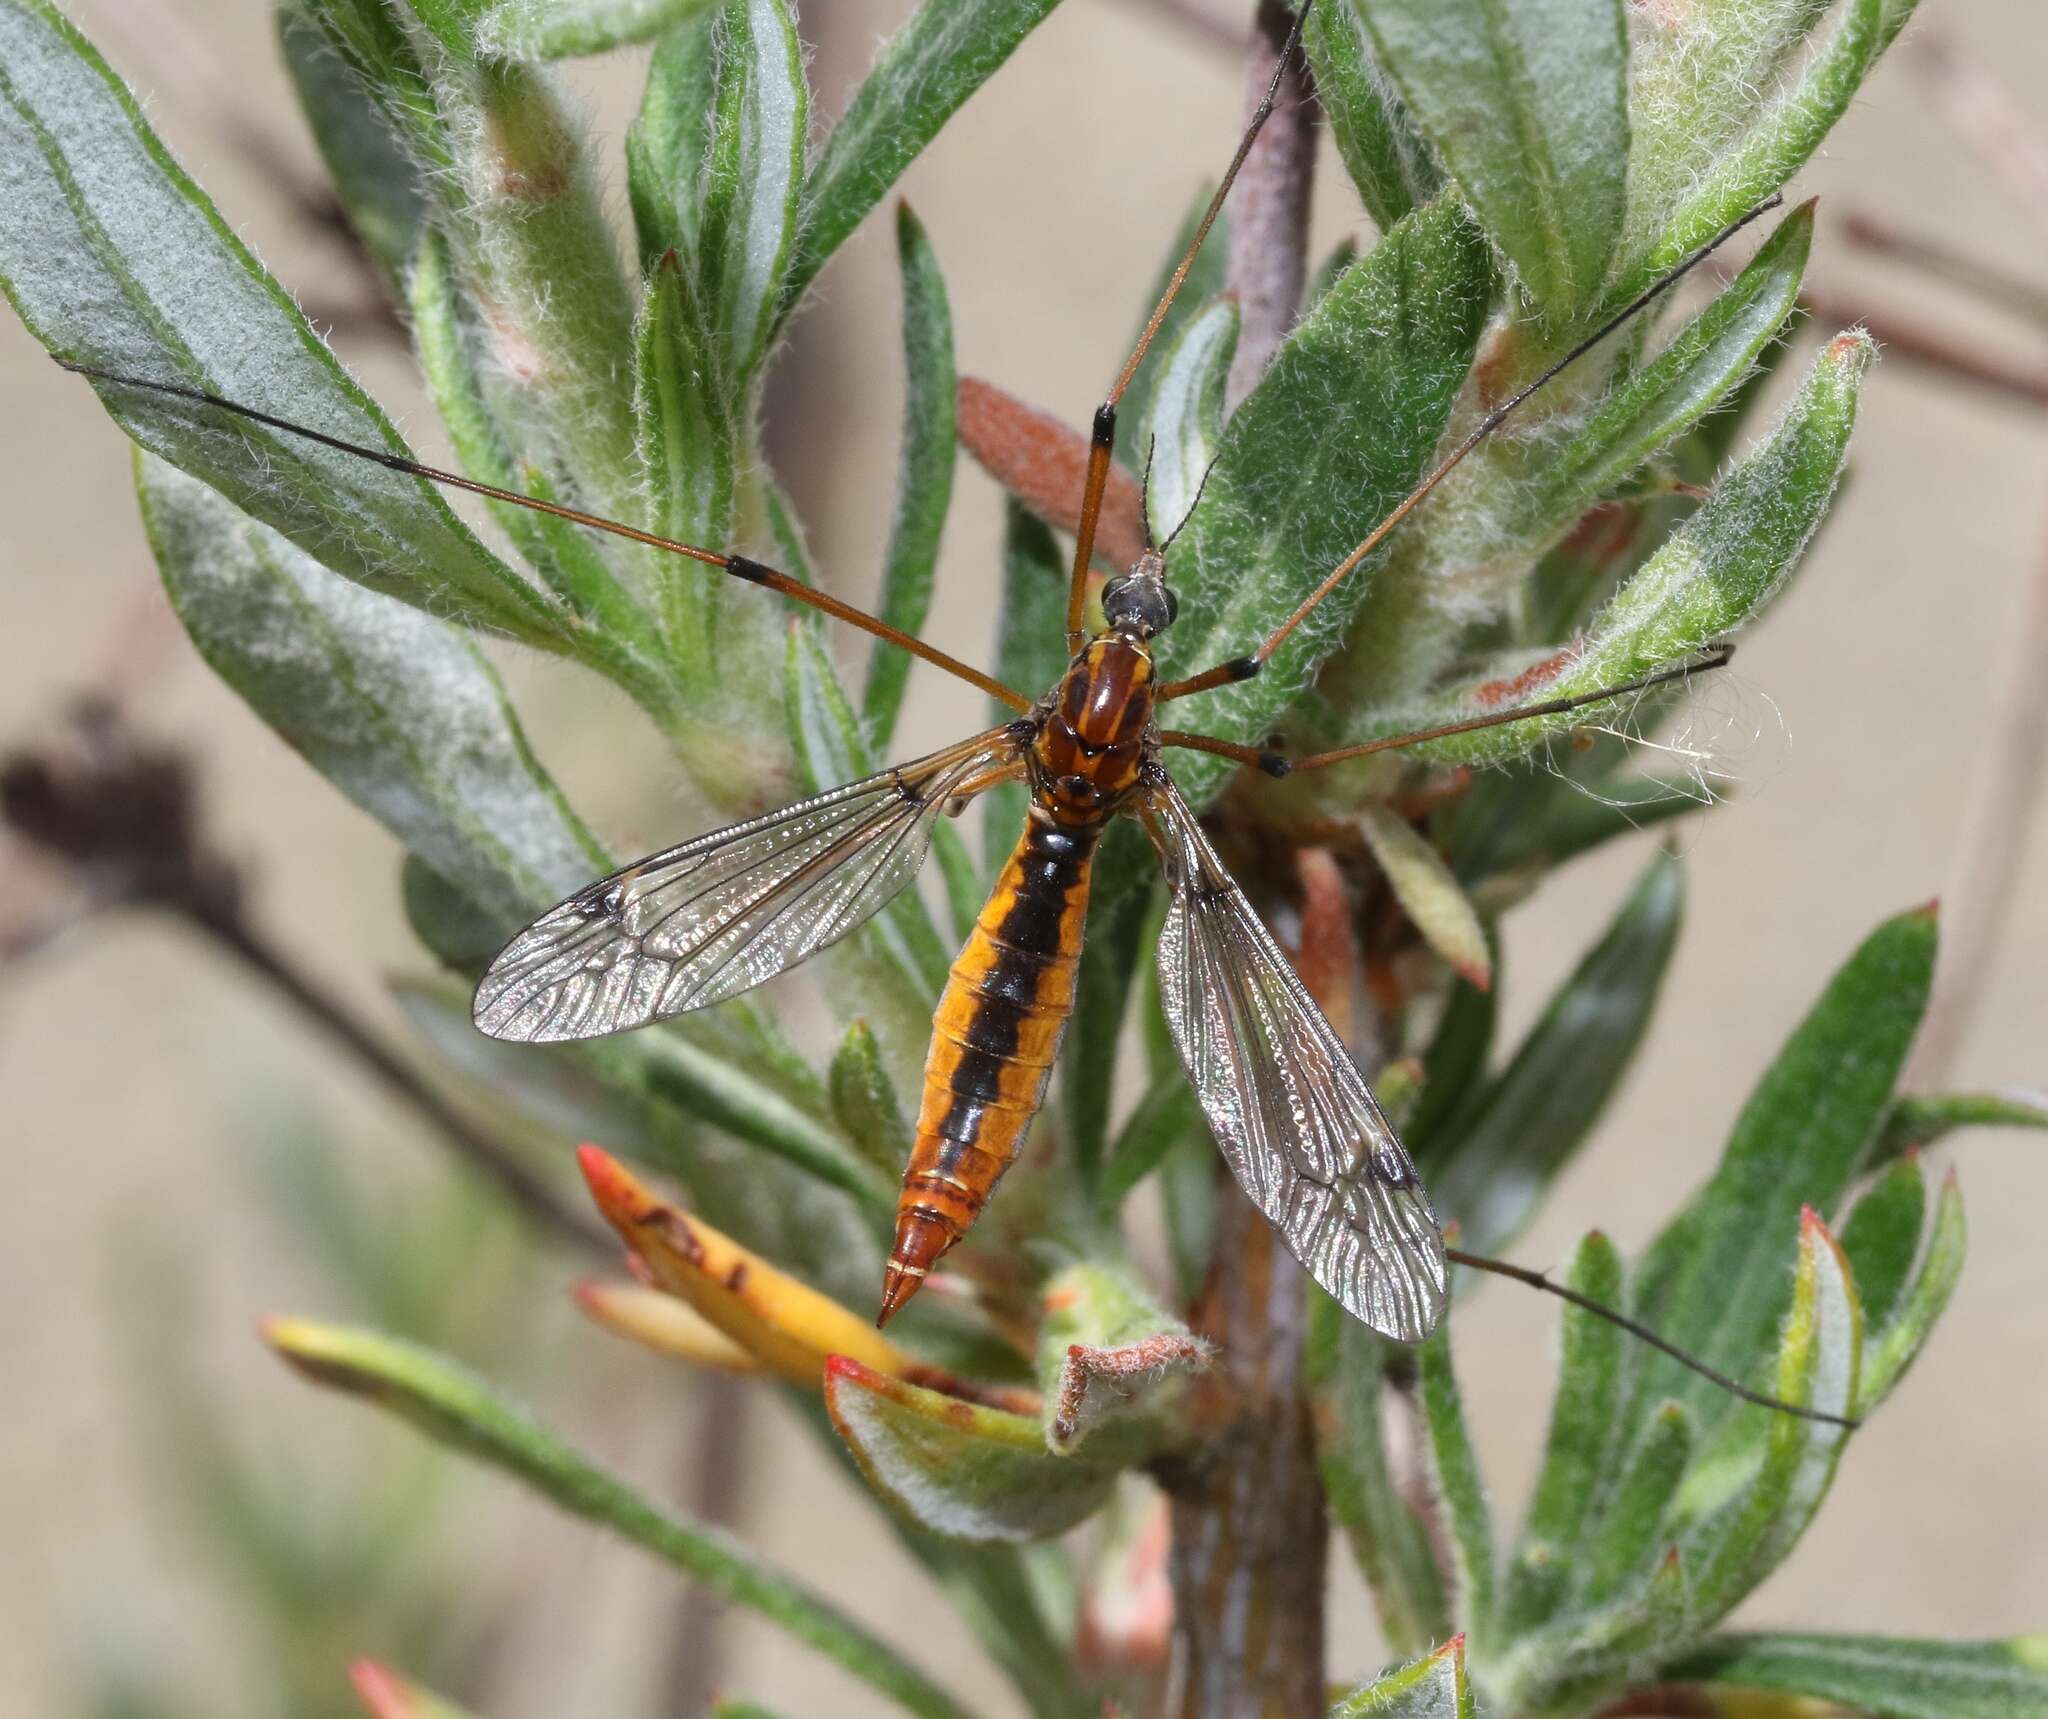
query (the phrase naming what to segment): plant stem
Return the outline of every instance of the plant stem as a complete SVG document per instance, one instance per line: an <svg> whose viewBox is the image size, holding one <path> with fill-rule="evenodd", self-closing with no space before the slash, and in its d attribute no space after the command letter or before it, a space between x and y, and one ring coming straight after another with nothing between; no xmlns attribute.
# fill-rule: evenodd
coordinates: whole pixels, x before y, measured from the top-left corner
<svg viewBox="0 0 2048 1719"><path fill-rule="evenodd" d="M1169 1565L1175 1608L1173 1663L1166 1711L1183 1719L1236 1719L1253 1714L1302 1719L1324 1710L1324 1629L1327 1522L1304 1376L1308 1282L1264 1219L1225 1175L1208 1278L1191 1323L1218 1347L1218 1365L1199 1383L1194 1411L1211 1432L1199 1457L1171 1477L1172 1548ZM1239 301L1243 327L1226 394L1233 406L1258 381L1295 318L1305 278L1307 213L1314 153L1313 114L1305 71L1296 68L1283 81L1277 106L1245 165L1233 197L1226 282ZM1261 0L1245 67L1252 105L1261 97L1292 19L1275 0Z"/></svg>

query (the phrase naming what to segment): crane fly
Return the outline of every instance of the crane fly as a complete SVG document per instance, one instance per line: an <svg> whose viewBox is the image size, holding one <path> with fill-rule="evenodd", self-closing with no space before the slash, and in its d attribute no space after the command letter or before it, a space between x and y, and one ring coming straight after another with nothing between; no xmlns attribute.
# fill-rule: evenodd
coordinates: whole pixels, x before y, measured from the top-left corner
<svg viewBox="0 0 2048 1719"><path fill-rule="evenodd" d="M1094 855L1114 818L1136 818L1160 856L1170 895L1155 953L1164 1015L1204 1116L1239 1184L1313 1278L1350 1313L1389 1339L1422 1341L1444 1314L1450 1261L1510 1275L1611 1320L1746 1399L1810 1418L1837 1419L1756 1393L1672 1348L1649 1329L1530 1270L1451 1249L1410 1158L1345 1047L1237 884L1161 761L1169 748L1209 751L1277 777L1464 732L1573 711L1723 665L1727 647L1600 691L1506 707L1423 730L1294 759L1160 724L1158 706L1253 677L1311 612L1514 410L1781 199L1775 196L1741 218L1481 419L1253 651L1178 681L1157 677L1151 646L1177 614L1164 544L1152 544L1101 591L1102 628L1084 627L1119 405L1171 309L1298 51L1305 6L1221 182L1092 425L1065 618L1070 662L1055 687L1035 699L867 613L746 556L694 546L338 439L205 392L59 361L90 378L199 402L398 471L678 554L827 613L975 686L1015 712L1015 719L923 757L649 856L578 890L510 939L475 990L473 1021L489 1037L531 1045L591 1038L651 1024L734 997L800 964L864 924L919 875L938 821L998 784L1021 780L1030 791L1025 825L949 975L939 1000L877 1322L886 1324L976 1220L1037 1115L1073 1004Z"/></svg>

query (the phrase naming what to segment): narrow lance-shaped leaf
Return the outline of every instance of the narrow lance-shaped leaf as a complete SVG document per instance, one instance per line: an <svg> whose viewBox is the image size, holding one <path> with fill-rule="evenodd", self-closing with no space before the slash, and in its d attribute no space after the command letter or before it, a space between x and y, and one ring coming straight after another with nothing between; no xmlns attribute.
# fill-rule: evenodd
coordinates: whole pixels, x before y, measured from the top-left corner
<svg viewBox="0 0 2048 1719"><path fill-rule="evenodd" d="M1628 151L1627 28L1621 0L1532 0L1508 9L1480 0L1356 0L1379 54L1416 121L1545 316L1567 318L1594 304L1610 271L1625 212Z"/></svg>
<svg viewBox="0 0 2048 1719"><path fill-rule="evenodd" d="M485 55L514 60L553 60L591 55L660 37L712 9L717 0L500 0L484 9L475 31L476 48Z"/></svg>
<svg viewBox="0 0 2048 1719"><path fill-rule="evenodd" d="M1217 218L1203 247L1195 256L1179 292L1121 403L1118 420L1110 491L1115 492L1117 465L1132 473L1143 471L1146 452L1143 432L1151 416L1151 395L1168 355L1187 326L1224 292L1230 220L1227 207ZM1129 327L1132 343L1159 301L1194 236L1215 187L1202 186L1190 200ZM1105 391L1111 378L1106 373L1101 381Z"/></svg>
<svg viewBox="0 0 2048 1719"><path fill-rule="evenodd" d="M1465 1637L1459 1634L1425 1658L1387 1674L1370 1685L1356 1689L1333 1706L1330 1719L1474 1719L1476 1709L1465 1666Z"/></svg>
<svg viewBox="0 0 2048 1719"><path fill-rule="evenodd" d="M1959 1281L1966 1251L1967 1231L1956 1175L1951 1169L1938 1196L1931 1232L1922 1259L1881 1327L1873 1324L1862 1376L1859 1410L1866 1413L1890 1393L1916 1358Z"/></svg>
<svg viewBox="0 0 2048 1719"><path fill-rule="evenodd" d="M713 43L717 66L711 134L699 181L695 257L699 298L717 342L716 361L729 395L742 398L766 351L796 236L808 107L800 40L785 0L730 0L719 12Z"/></svg>
<svg viewBox="0 0 2048 1719"><path fill-rule="evenodd" d="M2013 1089L1974 1093L1906 1094L1896 1099L1888 1113L1875 1155L1876 1161L1885 1161L1908 1149L1933 1144L1959 1129L1984 1126L2037 1130L2048 1129L2048 1089Z"/></svg>
<svg viewBox="0 0 2048 1719"><path fill-rule="evenodd" d="M1668 1513L1692 1452L1691 1420L1681 1404L1666 1402L1656 1410L1645 1433L1629 1456L1627 1468L1613 1480L1598 1520L1588 1525L1589 1557L1580 1581L1579 1598L1596 1606L1609 1600L1656 1558L1668 1535Z"/></svg>
<svg viewBox="0 0 2048 1719"><path fill-rule="evenodd" d="M1875 350L1868 335L1851 332L1830 342L1773 433L1719 484L1710 498L1621 590L1594 623L1584 648L1540 690L1543 697L1571 696L1613 686L1683 659L1750 622L1782 587L1818 526L1843 468L1862 373ZM1527 752L1548 734L1588 722L1587 712L1571 712L1416 745L1405 756L1434 763L1496 763ZM1424 720L1441 720L1444 712L1464 713L1462 702L1450 699Z"/></svg>
<svg viewBox="0 0 2048 1719"><path fill-rule="evenodd" d="M1684 898L1683 865L1674 855L1655 857L1605 933L1556 992L1506 1068L1487 1086L1484 1099L1455 1119L1458 1131L1432 1140L1429 1173L1437 1210L1460 1224L1472 1251L1494 1253L1521 1230L1550 1182L1576 1152L1618 1085L1644 1033L1676 942Z"/></svg>
<svg viewBox="0 0 2048 1719"><path fill-rule="evenodd" d="M1653 1245L1639 1270L1634 1311L1685 1351L1725 1371L1743 1372L1769 1343L1784 1308L1783 1261L1793 1253L1801 1202L1823 1212L1837 1207L1868 1151L1890 1100L1892 1087L1926 1006L1937 930L1931 911L1913 910L1883 923L1843 965L1749 1096L1713 1178ZM1638 1400L1656 1390L1686 1403L1702 1426L1710 1429L1733 1410L1727 1398L1710 1385L1650 1357L1638 1372Z"/></svg>
<svg viewBox="0 0 2048 1719"><path fill-rule="evenodd" d="M950 309L937 259L923 228L906 203L897 208L896 236L903 295L902 324L906 382L895 512L885 559L877 614L900 632L918 634L929 611L943 527L950 503L955 459L955 376ZM871 646L861 712L871 746L882 749L891 743L910 669L908 653L882 639Z"/></svg>
<svg viewBox="0 0 2048 1719"><path fill-rule="evenodd" d="M1460 208L1443 199L1403 221L1341 279L1284 345L1272 368L1231 418L1203 497L1175 546L1171 572L1181 603L1181 622L1160 641L1161 670L1167 676L1196 672L1244 654L1281 622L1407 492L1432 451L1470 363L1490 289L1491 266L1483 244ZM1205 696L1202 721L1208 732L1243 742L1263 742L1303 687L1310 669L1339 639L1371 576L1362 567L1297 629L1256 678ZM1230 767L1202 754L1180 754L1173 765L1184 791L1199 806L1221 785Z"/></svg>
<svg viewBox="0 0 2048 1719"><path fill-rule="evenodd" d="M2048 1635L1977 1641L1943 1641L1861 1636L1753 1634L1718 1636L1662 1671L1664 1681L1724 1686L1737 1691L1778 1691L1892 1719L2007 1719L2048 1711Z"/></svg>
<svg viewBox="0 0 2048 1719"><path fill-rule="evenodd" d="M153 380L211 391L353 442L404 453L404 445L376 405L349 379L291 302L164 150L129 93L79 33L40 0L7 0L0 8L0 155L10 163L8 193L0 199L0 284L30 330L53 354ZM549 649L565 649L561 623L548 600L487 552L427 483L192 405L103 386L107 408L135 440L208 483L345 576L437 614Z"/></svg>
<svg viewBox="0 0 2048 1719"><path fill-rule="evenodd" d="M1495 1599L1495 1542L1485 1486L1465 1422L1465 1415L1452 1365L1448 1321L1439 1325L1420 1351L1420 1391L1430 1471L1448 1530L1452 1613L1469 1629L1483 1631L1491 1624Z"/></svg>
<svg viewBox="0 0 2048 1719"><path fill-rule="evenodd" d="M801 243L790 268L784 296L785 317L825 262L943 125L1051 11L1058 0L926 0L891 40L847 107L806 180Z"/></svg>
<svg viewBox="0 0 2048 1719"><path fill-rule="evenodd" d="M1871 1334L1881 1331L1909 1280L1920 1248L1927 1206L1925 1179L1916 1153L1893 1165L1856 1199L1841 1233L1842 1249L1849 1260Z"/></svg>
<svg viewBox="0 0 2048 1719"><path fill-rule="evenodd" d="M904 1117L873 1032L861 1018L852 1020L830 1067L828 1084L835 1118L866 1161L892 1179L901 1177L911 1143L911 1128Z"/></svg>
<svg viewBox="0 0 2048 1719"><path fill-rule="evenodd" d="M350 1669L350 1682L357 1696L372 1719L471 1719L469 1714L395 1671L374 1661L359 1660Z"/></svg>
<svg viewBox="0 0 2048 1719"><path fill-rule="evenodd" d="M1313 72L1318 102L1328 120L1341 158L1375 224L1384 232L1441 189L1442 174L1393 87L1378 64L1355 5L1339 0L1339 4L1318 6L1308 14L1303 41Z"/></svg>
<svg viewBox="0 0 2048 1719"><path fill-rule="evenodd" d="M353 801L391 828L412 852L492 914L504 933L605 866L603 854L533 756L496 672L474 643L443 623L336 578L275 532L247 517L201 483L145 457L138 478L146 526L172 601L203 656L272 727Z"/></svg>
<svg viewBox="0 0 2048 1719"><path fill-rule="evenodd" d="M698 212L697 187L707 151L714 100L715 62L711 47L711 17L702 16L668 32L653 53L638 113L626 132L625 147L628 195L633 212L642 272L650 271L667 252L695 253Z"/></svg>
<svg viewBox="0 0 2048 1719"><path fill-rule="evenodd" d="M1236 305L1228 299L1213 303L1188 322L1162 360L1152 389L1140 441L1148 477L1147 505L1155 539L1163 544L1192 510L1222 437L1224 387L1237 343L1239 317Z"/></svg>
<svg viewBox="0 0 2048 1719"><path fill-rule="evenodd" d="M1386 805L1375 803L1362 808L1358 822L1375 859L1402 908L1427 943L1464 980L1485 989L1491 982L1491 957L1486 931L1473 905L1442 858L1421 832Z"/></svg>
<svg viewBox="0 0 2048 1719"><path fill-rule="evenodd" d="M1073 1013L1059 1063L1059 1111L1071 1160L1085 1184L1100 1175L1115 1092L1118 1057L1129 1000L1157 926L1150 890L1132 886L1134 879L1156 876L1157 858L1140 831L1130 820L1118 820L1107 833L1096 861L1096 879L1085 925L1082 963L1076 982Z"/></svg>
<svg viewBox="0 0 2048 1719"><path fill-rule="evenodd" d="M1015 499L1006 502L1002 597L998 619L995 674L1008 685L1037 694L1056 682L1065 665L1064 638L1067 570L1052 531ZM1011 854L1023 824L1028 795L1023 783L1001 785L984 794L983 833L984 871L992 879ZM990 703L990 721L1007 721L1015 714L1006 707Z"/></svg>
<svg viewBox="0 0 2048 1719"><path fill-rule="evenodd" d="M891 1648L814 1593L717 1530L696 1525L651 1503L616 1476L588 1461L540 1423L497 1397L481 1380L438 1355L396 1339L303 1321L277 1320L265 1326L265 1337L283 1358L314 1382L367 1398L456 1450L504 1469L571 1513L631 1539L730 1602L756 1612L909 1711L937 1719L965 1719L966 1711Z"/></svg>

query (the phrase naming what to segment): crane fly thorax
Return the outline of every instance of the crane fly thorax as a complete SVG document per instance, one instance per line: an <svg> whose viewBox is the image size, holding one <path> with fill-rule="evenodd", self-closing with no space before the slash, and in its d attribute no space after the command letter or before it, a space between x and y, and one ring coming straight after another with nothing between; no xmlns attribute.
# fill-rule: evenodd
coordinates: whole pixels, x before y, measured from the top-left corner
<svg viewBox="0 0 2048 1719"><path fill-rule="evenodd" d="M1062 823L1097 822L1107 817L1136 786L1151 738L1156 693L1151 655L1141 641L1114 631L1098 635L1075 657L1049 702L1031 754L1036 800Z"/></svg>

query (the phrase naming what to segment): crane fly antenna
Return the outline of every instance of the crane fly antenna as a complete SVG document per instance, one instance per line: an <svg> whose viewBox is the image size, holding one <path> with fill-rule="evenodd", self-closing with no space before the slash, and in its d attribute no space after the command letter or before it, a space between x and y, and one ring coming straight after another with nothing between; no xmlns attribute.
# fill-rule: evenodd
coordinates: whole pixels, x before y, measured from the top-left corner
<svg viewBox="0 0 2048 1719"><path fill-rule="evenodd" d="M1220 181L1134 347L1094 417L1070 586L1067 620L1068 650L1077 651L1083 641L1088 575L1113 449L1118 407L1169 314L1263 126L1273 111L1288 68L1300 52L1303 29L1313 0L1304 0L1285 38L1263 96L1251 118Z"/></svg>
<svg viewBox="0 0 2048 1719"><path fill-rule="evenodd" d="M409 476L543 514L698 562L809 606L892 644L968 683L1020 713L1031 710L1031 700L992 677L869 614L751 558L687 544L573 508L481 482L380 449L352 442L196 388L123 374L56 356L61 368L99 382L207 405L235 416Z"/></svg>
<svg viewBox="0 0 2048 1719"><path fill-rule="evenodd" d="M1851 1429L1860 1427L1861 1419L1794 1404L1752 1389L1683 1351L1646 1325L1548 1277L1540 1271L1447 1246L1445 1256L1454 1263L1507 1278L1552 1295L1615 1326L1745 1402L1806 1420Z"/></svg>
<svg viewBox="0 0 2048 1719"><path fill-rule="evenodd" d="M1669 290L1739 232L1784 202L1781 194L1773 193L1648 287L1520 389L1492 410L1377 524L1367 537L1328 573L1283 623L1250 656L1160 688L1158 697L1165 701L1248 677L1264 665L1294 631L1347 576L1378 547L1418 504L1527 400Z"/></svg>
<svg viewBox="0 0 2048 1719"><path fill-rule="evenodd" d="M1195 496L1163 544L1159 546L1162 556L1180 534L1199 505L1219 456L1212 458L1203 471Z"/></svg>
<svg viewBox="0 0 2048 1719"><path fill-rule="evenodd" d="M1146 548L1160 548L1156 540L1150 513L1150 483L1156 451L1156 433L1148 438L1145 464L1140 486L1140 510Z"/></svg>

